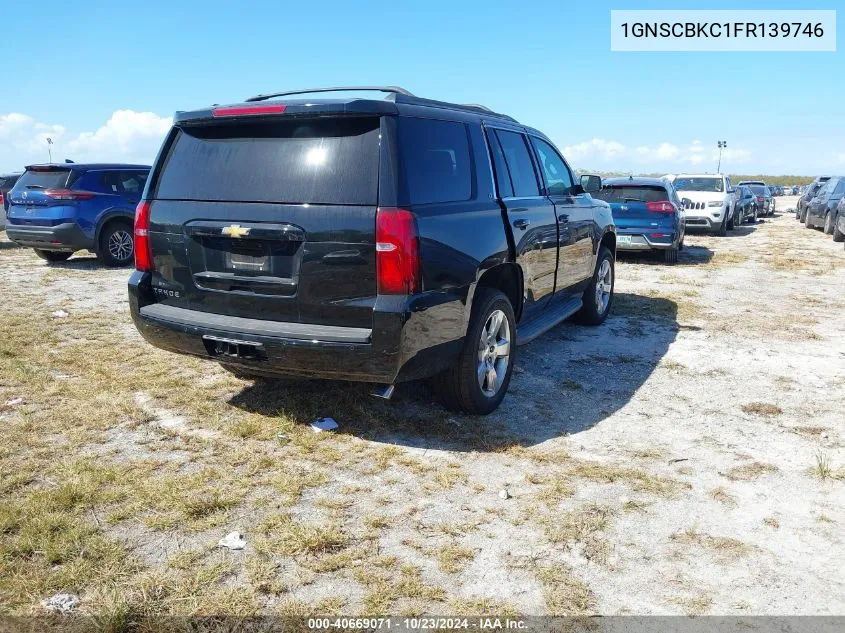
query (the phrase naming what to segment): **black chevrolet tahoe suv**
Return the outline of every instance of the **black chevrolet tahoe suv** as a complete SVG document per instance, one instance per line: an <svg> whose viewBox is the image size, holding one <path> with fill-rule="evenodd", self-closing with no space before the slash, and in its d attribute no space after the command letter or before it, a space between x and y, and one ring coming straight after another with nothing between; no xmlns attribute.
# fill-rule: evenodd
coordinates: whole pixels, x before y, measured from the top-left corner
<svg viewBox="0 0 845 633"><path fill-rule="evenodd" d="M428 100L394 87L320 89L260 95L239 104L177 113L150 175L135 221L136 269L128 282L132 320L147 341L166 350L213 359L241 377L291 375L379 383L378 392L388 398L395 383L434 376L439 395L449 409L480 414L492 412L503 399L512 374L517 344L529 341L569 316L587 325L601 325L610 310L614 287L615 231L609 205L588 195L601 187L599 176L583 176L578 183L565 160L545 135L484 107ZM354 90L387 92L387 98L321 97L330 91L348 95Z"/></svg>

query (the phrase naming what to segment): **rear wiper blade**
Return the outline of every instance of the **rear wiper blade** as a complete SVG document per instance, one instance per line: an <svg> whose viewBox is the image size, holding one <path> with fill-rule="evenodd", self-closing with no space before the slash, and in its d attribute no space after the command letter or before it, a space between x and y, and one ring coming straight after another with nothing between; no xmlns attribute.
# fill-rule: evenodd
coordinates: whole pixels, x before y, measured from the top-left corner
<svg viewBox="0 0 845 633"><path fill-rule="evenodd" d="M624 201L627 202L645 202L644 200L635 198L624 198Z"/></svg>
<svg viewBox="0 0 845 633"><path fill-rule="evenodd" d="M29 189L46 189L46 187L45 186L37 185L26 185L26 188Z"/></svg>

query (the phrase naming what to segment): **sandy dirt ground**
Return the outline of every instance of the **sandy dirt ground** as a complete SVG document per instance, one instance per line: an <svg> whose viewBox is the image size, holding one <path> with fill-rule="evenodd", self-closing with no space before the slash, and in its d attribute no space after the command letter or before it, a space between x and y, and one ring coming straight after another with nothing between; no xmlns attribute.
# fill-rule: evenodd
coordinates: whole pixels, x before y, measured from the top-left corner
<svg viewBox="0 0 845 633"><path fill-rule="evenodd" d="M97 534L115 543L140 574L183 574L175 557L195 554L197 565L222 565L222 571L197 593L240 592L254 612L313 611L344 613L427 613L474 612L641 614L842 614L845 610L845 251L829 237L803 227L788 213L719 236L689 234L677 266L638 256L619 257L613 314L602 328L563 324L519 350L511 391L498 411L483 420L444 412L425 384L400 385L391 403L371 402L364 386L312 381L250 384L230 376L213 364L154 351L140 340L126 312L126 270L106 270L84 255L52 267L0 237L0 283L6 320L32 311L32 319L53 327L52 310L67 310L62 345L87 337L138 350L125 362L155 364L158 384L127 383L125 390L145 416L117 415L88 434L56 429L52 441L68 447L57 454L37 445L51 460L70 463L90 453L115 470L157 460L146 476L188 478L208 467L237 498L199 519L164 521L174 510L135 490L97 497ZM97 577L55 581L55 570L21 558L41 579L37 585L17 587L7 612L32 612L44 594L64 587L82 595L81 609L95 613L105 602ZM22 396L27 406L7 407L1 423L14 432L56 414L63 402L30 391L21 377L0 379L0 403ZM290 526L321 526L343 536L336 544L293 547ZM162 612L208 612L229 602L186 603L161 601ZM218 538L237 529L248 539L244 552L228 552L215 547ZM315 415L334 416L340 431L315 435L305 425ZM279 474L297 467L301 480L295 494L280 494ZM37 366L55 376L96 371L81 361L78 367ZM3 470L34 466L21 455L4 451ZM28 499L31 484L3 488L3 494ZM23 451L34 441L21 431L16 440ZM294 441L282 445L275 437L280 428ZM202 404L186 398L189 390L204 394ZM776 199L780 210L795 204L789 197Z"/></svg>

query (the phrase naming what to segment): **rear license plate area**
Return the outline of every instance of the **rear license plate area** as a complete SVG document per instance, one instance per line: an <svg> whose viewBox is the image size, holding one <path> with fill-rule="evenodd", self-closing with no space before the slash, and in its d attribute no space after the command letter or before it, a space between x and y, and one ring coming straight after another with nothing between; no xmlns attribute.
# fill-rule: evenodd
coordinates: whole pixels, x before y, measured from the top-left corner
<svg viewBox="0 0 845 633"><path fill-rule="evenodd" d="M210 336L207 335L203 337L203 342L209 355L216 357L230 358L244 360L265 360L266 356L263 347L260 343Z"/></svg>
<svg viewBox="0 0 845 633"><path fill-rule="evenodd" d="M209 272L236 273L240 275L269 276L281 278L291 278L294 273L296 257L302 242L252 239L241 240L223 237L202 237L196 243L201 253L202 269Z"/></svg>
<svg viewBox="0 0 845 633"><path fill-rule="evenodd" d="M623 244L630 245L632 242L632 238L631 236L621 235L617 235L617 241L619 244Z"/></svg>

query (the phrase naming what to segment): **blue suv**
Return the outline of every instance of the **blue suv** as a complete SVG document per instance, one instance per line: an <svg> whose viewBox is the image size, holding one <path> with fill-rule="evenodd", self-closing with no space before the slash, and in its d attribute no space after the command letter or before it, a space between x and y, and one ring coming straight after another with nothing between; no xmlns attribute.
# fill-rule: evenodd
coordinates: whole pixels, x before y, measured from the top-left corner
<svg viewBox="0 0 845 633"><path fill-rule="evenodd" d="M85 164L65 163L28 166L9 194L10 201L6 230L8 238L19 245L34 248L37 255L50 262L65 261L76 251L86 249L94 252L103 263L110 266L128 265L133 261L134 251L133 225L135 208L140 199L150 170L149 166L121 164Z"/></svg>

